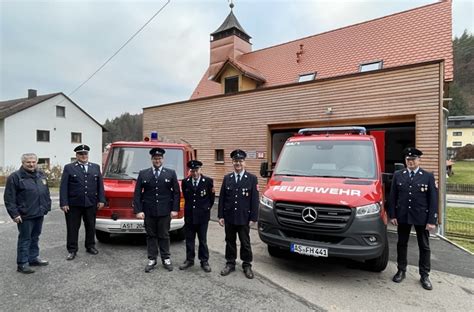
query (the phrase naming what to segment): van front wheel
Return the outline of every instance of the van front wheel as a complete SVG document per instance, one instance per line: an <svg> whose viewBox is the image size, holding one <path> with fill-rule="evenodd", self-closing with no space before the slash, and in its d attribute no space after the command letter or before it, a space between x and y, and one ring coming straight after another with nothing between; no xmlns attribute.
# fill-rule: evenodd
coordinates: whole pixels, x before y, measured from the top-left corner
<svg viewBox="0 0 474 312"><path fill-rule="evenodd" d="M110 243L111 239L110 237L110 233L105 232L96 230L96 236L98 241L102 243Z"/></svg>
<svg viewBox="0 0 474 312"><path fill-rule="evenodd" d="M372 259L366 260L365 263L367 267L368 270L375 272L380 272L384 270L387 266L389 257L389 251L388 240L385 236L384 249L382 253L379 257Z"/></svg>

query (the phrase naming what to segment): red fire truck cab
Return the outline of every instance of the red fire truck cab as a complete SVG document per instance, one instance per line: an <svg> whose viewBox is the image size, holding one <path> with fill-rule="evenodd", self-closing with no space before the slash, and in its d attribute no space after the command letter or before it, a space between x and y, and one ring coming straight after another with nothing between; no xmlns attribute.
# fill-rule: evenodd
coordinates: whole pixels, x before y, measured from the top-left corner
<svg viewBox="0 0 474 312"><path fill-rule="evenodd" d="M283 148L273 171L268 171L266 163L262 164L261 176L270 178L261 198L259 210L258 232L261 240L267 244L271 256L282 256L285 252L289 252L318 257L339 257L352 258L365 261L369 269L375 271L383 271L387 265L389 253L386 228L387 217L384 207L382 172L375 137L367 134L364 127L332 127L332 128L301 129L297 135L289 138Z"/></svg>
<svg viewBox="0 0 474 312"><path fill-rule="evenodd" d="M137 142L128 142L122 141L111 143L105 163L103 175L106 199L105 207L97 211L96 222L96 237L101 242L109 242L111 234L130 234L145 233L143 220L136 219L132 206L135 184L139 171L152 166L149 152L151 148L158 147L165 149L164 162L164 167L175 170L180 184L183 178L187 175L186 163L193 158L193 150L188 144L168 143L152 140ZM171 220L170 232L176 238L181 240L184 239L184 203L182 195L180 201L180 209L177 217Z"/></svg>

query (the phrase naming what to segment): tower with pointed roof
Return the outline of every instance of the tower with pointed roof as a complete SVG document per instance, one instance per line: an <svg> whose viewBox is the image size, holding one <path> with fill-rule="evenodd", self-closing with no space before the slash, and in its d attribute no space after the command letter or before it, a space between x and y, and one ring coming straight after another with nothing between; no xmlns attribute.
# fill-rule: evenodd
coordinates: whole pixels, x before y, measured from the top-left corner
<svg viewBox="0 0 474 312"><path fill-rule="evenodd" d="M234 4L230 2L230 12L220 27L211 34L210 47L210 57L209 78L213 78L223 63L230 58L231 59L236 59L241 55L252 51L250 41L251 37L244 30L233 13Z"/></svg>

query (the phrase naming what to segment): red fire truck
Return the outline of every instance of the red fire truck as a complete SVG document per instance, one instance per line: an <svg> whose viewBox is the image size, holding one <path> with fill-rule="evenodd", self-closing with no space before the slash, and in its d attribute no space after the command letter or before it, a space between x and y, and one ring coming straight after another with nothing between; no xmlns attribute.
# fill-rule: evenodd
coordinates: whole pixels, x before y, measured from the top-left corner
<svg viewBox="0 0 474 312"><path fill-rule="evenodd" d="M380 149L374 136L367 135L364 127L333 127L329 128L301 129L297 136L289 137L283 148L273 171L267 170L267 163L262 164L261 175L270 178L261 198L259 212L258 230L261 240L267 244L269 254L277 257L289 252L318 257L339 257L352 258L365 261L369 269L375 271L382 271L386 268L388 260L387 219L384 203L382 168Z"/></svg>
<svg viewBox="0 0 474 312"><path fill-rule="evenodd" d="M103 172L106 201L104 208L98 210L96 220L96 237L101 242L109 242L111 234L128 234L145 233L143 220L136 219L133 210L132 204L136 179L140 170L151 167L151 161L149 152L151 148L158 147L165 148L164 167L175 170L180 183L187 174L186 163L193 158L193 149L187 144L158 142L156 133L152 133L151 140L146 139L140 142L133 142L119 141L111 144L106 159ZM179 215L171 220L170 232L175 238L180 240L184 239L184 201L181 195Z"/></svg>

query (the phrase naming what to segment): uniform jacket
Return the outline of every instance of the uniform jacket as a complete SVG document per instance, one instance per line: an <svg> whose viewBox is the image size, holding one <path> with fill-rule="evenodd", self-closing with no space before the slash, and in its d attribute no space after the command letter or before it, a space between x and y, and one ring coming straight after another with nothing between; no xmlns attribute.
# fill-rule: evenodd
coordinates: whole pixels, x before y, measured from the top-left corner
<svg viewBox="0 0 474 312"><path fill-rule="evenodd" d="M170 215L171 211L179 212L180 191L176 173L174 170L163 167L158 178L155 177L153 168L141 170L138 176L136 183L133 202L135 214L143 211L147 216L153 216L153 217Z"/></svg>
<svg viewBox="0 0 474 312"><path fill-rule="evenodd" d="M412 180L409 175L409 170L405 169L395 172L392 183L389 202L389 209L388 213L390 218L396 218L399 223L417 225L436 224L437 220L438 204L438 195L433 174L426 171L420 168Z"/></svg>
<svg viewBox="0 0 474 312"><path fill-rule="evenodd" d="M215 200L215 193L213 179L203 175L201 175L197 188L193 186L193 178L189 177L182 180L182 189L185 202L185 223L196 224L200 224L207 223L210 219L210 212Z"/></svg>
<svg viewBox="0 0 474 312"><path fill-rule="evenodd" d="M258 190L258 180L256 176L246 171L237 185L234 172L224 176L219 196L218 215L219 219L224 218L226 223L237 225L247 225L251 221L257 222L258 212L259 193Z"/></svg>
<svg viewBox="0 0 474 312"><path fill-rule="evenodd" d="M51 210L51 200L46 178L43 172L36 171L32 173L27 172L23 167L10 175L7 180L4 193L4 200L7 211L11 218L13 219L20 216L24 219L29 219L44 216Z"/></svg>
<svg viewBox="0 0 474 312"><path fill-rule="evenodd" d="M73 163L65 165L61 180L60 189L60 207L67 206L96 207L98 202L105 203L104 185L99 165L89 162L87 173L84 170L77 161Z"/></svg>

